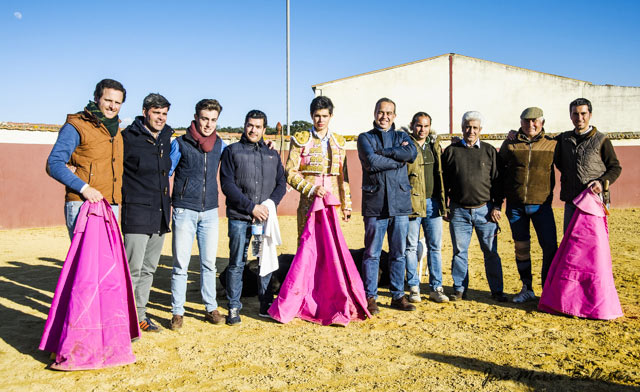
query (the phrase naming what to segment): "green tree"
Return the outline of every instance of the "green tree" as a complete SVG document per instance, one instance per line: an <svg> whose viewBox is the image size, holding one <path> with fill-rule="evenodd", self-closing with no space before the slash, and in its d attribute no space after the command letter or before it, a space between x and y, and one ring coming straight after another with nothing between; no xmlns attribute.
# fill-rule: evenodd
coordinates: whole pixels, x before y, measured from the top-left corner
<svg viewBox="0 0 640 392"><path fill-rule="evenodd" d="M297 132L306 130L310 130L312 127L312 123L306 121L300 120L296 120L291 123L290 128L290 134L292 135ZM286 126L283 126L283 132L286 132Z"/></svg>

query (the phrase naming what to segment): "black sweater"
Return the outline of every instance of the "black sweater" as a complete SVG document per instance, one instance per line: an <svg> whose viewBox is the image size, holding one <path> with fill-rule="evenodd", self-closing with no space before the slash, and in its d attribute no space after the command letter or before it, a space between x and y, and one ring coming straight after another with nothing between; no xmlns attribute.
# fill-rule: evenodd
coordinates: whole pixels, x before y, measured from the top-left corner
<svg viewBox="0 0 640 392"><path fill-rule="evenodd" d="M495 148L488 143L480 142L480 148L475 147L467 148L461 141L448 146L442 154L442 161L445 190L445 197L450 201L466 207L477 207L491 201L495 208L501 208L503 198L498 169L499 165L499 157Z"/></svg>

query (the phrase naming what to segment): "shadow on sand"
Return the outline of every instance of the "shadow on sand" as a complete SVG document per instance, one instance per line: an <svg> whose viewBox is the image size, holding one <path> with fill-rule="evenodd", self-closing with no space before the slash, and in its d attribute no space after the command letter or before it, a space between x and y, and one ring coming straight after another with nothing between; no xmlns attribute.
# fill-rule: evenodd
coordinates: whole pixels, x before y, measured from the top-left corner
<svg viewBox="0 0 640 392"><path fill-rule="evenodd" d="M430 352L424 352L417 355L426 359L432 360L467 370L475 371L483 375L483 388L495 383L510 381L525 385L536 391L542 390L557 391L639 391L640 380L633 380L621 372L605 373L598 369L588 374L584 369L574 369L572 375L560 374L537 370L532 370L513 366L501 365L473 358ZM624 385L623 382L635 384L633 385Z"/></svg>
<svg viewBox="0 0 640 392"><path fill-rule="evenodd" d="M54 292L63 261L51 258L39 258L51 265L29 265L16 261L7 262L9 266L0 268L0 291L4 298L16 304L30 308L40 315L36 315L0 305L0 338L21 353L27 355L44 364L49 364L49 354L37 349L43 332L46 319L52 299L53 294L44 294Z"/></svg>

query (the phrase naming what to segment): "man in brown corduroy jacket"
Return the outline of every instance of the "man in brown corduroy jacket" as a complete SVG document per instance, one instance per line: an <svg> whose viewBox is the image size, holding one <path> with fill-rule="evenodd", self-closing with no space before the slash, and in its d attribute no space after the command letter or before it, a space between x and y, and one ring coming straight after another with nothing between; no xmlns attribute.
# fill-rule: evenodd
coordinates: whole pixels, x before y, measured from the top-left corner
<svg viewBox="0 0 640 392"><path fill-rule="evenodd" d="M553 166L554 152L557 144L556 140L546 135L543 127L545 122L542 109L535 107L524 109L520 117L521 126L516 135L504 141L499 151L502 164L500 171L503 178L504 192L507 200L506 211L514 240L516 264L522 283L522 291L513 298L515 304L535 300L532 282L530 247L530 222L532 222L543 252L542 273L542 285L544 285L546 275L557 249L557 241L555 221L551 205L555 180Z"/></svg>

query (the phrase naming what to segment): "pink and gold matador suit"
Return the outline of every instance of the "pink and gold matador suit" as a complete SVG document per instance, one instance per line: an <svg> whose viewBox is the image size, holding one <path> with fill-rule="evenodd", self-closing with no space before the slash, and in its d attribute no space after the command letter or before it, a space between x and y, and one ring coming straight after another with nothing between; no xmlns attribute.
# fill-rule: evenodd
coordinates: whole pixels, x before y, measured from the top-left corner
<svg viewBox="0 0 640 392"><path fill-rule="evenodd" d="M352 211L352 206L348 178L345 143L345 137L329 131L329 144L326 155L323 151L321 139L313 135L311 131L300 131L291 136L289 154L285 168L286 179L288 184L300 193L300 200L297 212L298 234L298 242L304 229L307 219L307 213L315 197L315 190L317 186L322 186L329 192L339 197L342 211Z"/></svg>

